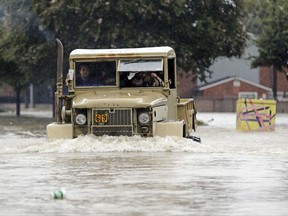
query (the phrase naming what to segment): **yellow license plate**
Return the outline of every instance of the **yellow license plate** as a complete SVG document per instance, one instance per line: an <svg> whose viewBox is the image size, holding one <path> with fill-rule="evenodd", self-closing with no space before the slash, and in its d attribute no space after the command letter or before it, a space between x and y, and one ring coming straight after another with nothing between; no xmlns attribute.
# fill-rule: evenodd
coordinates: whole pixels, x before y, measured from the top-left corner
<svg viewBox="0 0 288 216"><path fill-rule="evenodd" d="M95 117L95 122L98 123L107 123L108 121L108 114L96 114Z"/></svg>

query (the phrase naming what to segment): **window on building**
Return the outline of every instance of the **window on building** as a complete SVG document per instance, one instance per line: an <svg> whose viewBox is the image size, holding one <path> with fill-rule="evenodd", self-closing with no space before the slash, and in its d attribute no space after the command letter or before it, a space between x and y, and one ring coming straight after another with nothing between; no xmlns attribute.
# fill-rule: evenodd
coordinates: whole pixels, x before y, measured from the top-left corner
<svg viewBox="0 0 288 216"><path fill-rule="evenodd" d="M241 99L241 98L246 99L257 99L258 97L258 93L256 92L239 92L238 94L238 98Z"/></svg>

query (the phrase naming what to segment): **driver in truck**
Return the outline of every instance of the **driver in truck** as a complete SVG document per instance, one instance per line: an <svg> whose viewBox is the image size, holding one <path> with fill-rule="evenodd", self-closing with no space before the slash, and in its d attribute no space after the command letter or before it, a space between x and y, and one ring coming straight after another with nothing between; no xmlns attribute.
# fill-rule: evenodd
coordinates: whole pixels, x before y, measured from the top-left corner
<svg viewBox="0 0 288 216"><path fill-rule="evenodd" d="M89 65L85 64L82 64L80 67L79 74L77 74L76 83L77 86L91 86L95 85L95 82L90 75L90 69Z"/></svg>
<svg viewBox="0 0 288 216"><path fill-rule="evenodd" d="M81 64L78 72L76 75L76 86L93 86L104 85L104 82L100 79L103 77L99 77L97 80L96 78L91 76L91 70L89 64L83 63L85 64ZM67 76L66 80L66 84L67 86L72 78L69 76L73 76L68 73Z"/></svg>

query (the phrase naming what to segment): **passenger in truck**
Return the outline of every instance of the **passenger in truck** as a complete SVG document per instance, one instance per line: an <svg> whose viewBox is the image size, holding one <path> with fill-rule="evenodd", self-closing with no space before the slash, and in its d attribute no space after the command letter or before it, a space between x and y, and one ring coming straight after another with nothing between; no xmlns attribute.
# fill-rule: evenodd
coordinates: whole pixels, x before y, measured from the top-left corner
<svg viewBox="0 0 288 216"><path fill-rule="evenodd" d="M139 87L151 87L164 86L164 82L162 80L156 73L152 72L139 72L131 79L132 86Z"/></svg>
<svg viewBox="0 0 288 216"><path fill-rule="evenodd" d="M80 66L79 73L77 74L76 81L76 85L79 86L93 86L95 83L95 81L91 78L90 73L90 69L89 65L84 64Z"/></svg>

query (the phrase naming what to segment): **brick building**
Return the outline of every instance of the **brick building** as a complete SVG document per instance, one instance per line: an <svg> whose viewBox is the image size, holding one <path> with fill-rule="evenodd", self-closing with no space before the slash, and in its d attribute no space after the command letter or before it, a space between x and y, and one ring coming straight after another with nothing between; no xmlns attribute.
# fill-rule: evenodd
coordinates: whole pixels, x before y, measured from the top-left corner
<svg viewBox="0 0 288 216"><path fill-rule="evenodd" d="M288 101L288 79L286 78L286 74L283 72L278 72L277 75L277 100L280 101ZM259 70L259 79L260 79L259 83L270 88L273 88L273 67L260 67Z"/></svg>
<svg viewBox="0 0 288 216"><path fill-rule="evenodd" d="M197 92L195 92L195 95L202 97L213 99L226 99L231 98L229 99L248 98L265 98L265 99L271 95L272 95L272 89L263 85L258 84L240 77L232 76L234 77L228 77L206 84L198 87Z"/></svg>
<svg viewBox="0 0 288 216"><path fill-rule="evenodd" d="M194 93L196 102L196 107L199 112L236 112L236 103L239 98L252 98L254 99L259 98L268 99L273 96L271 88L265 86L240 77L235 76L231 76L208 83L209 84L202 85L195 89Z"/></svg>
<svg viewBox="0 0 288 216"><path fill-rule="evenodd" d="M208 112L214 111L217 112L235 112L235 105L238 98L254 98L273 99L273 67L265 67L251 68L251 61L249 57L258 55L257 47L251 42L247 44L244 54L241 58L217 58L213 65L209 69L213 72L211 76L206 79L207 83L202 82L198 79L197 86L193 90L192 96L197 100L197 106L199 111ZM284 72L277 72L277 112L288 112L288 81Z"/></svg>

